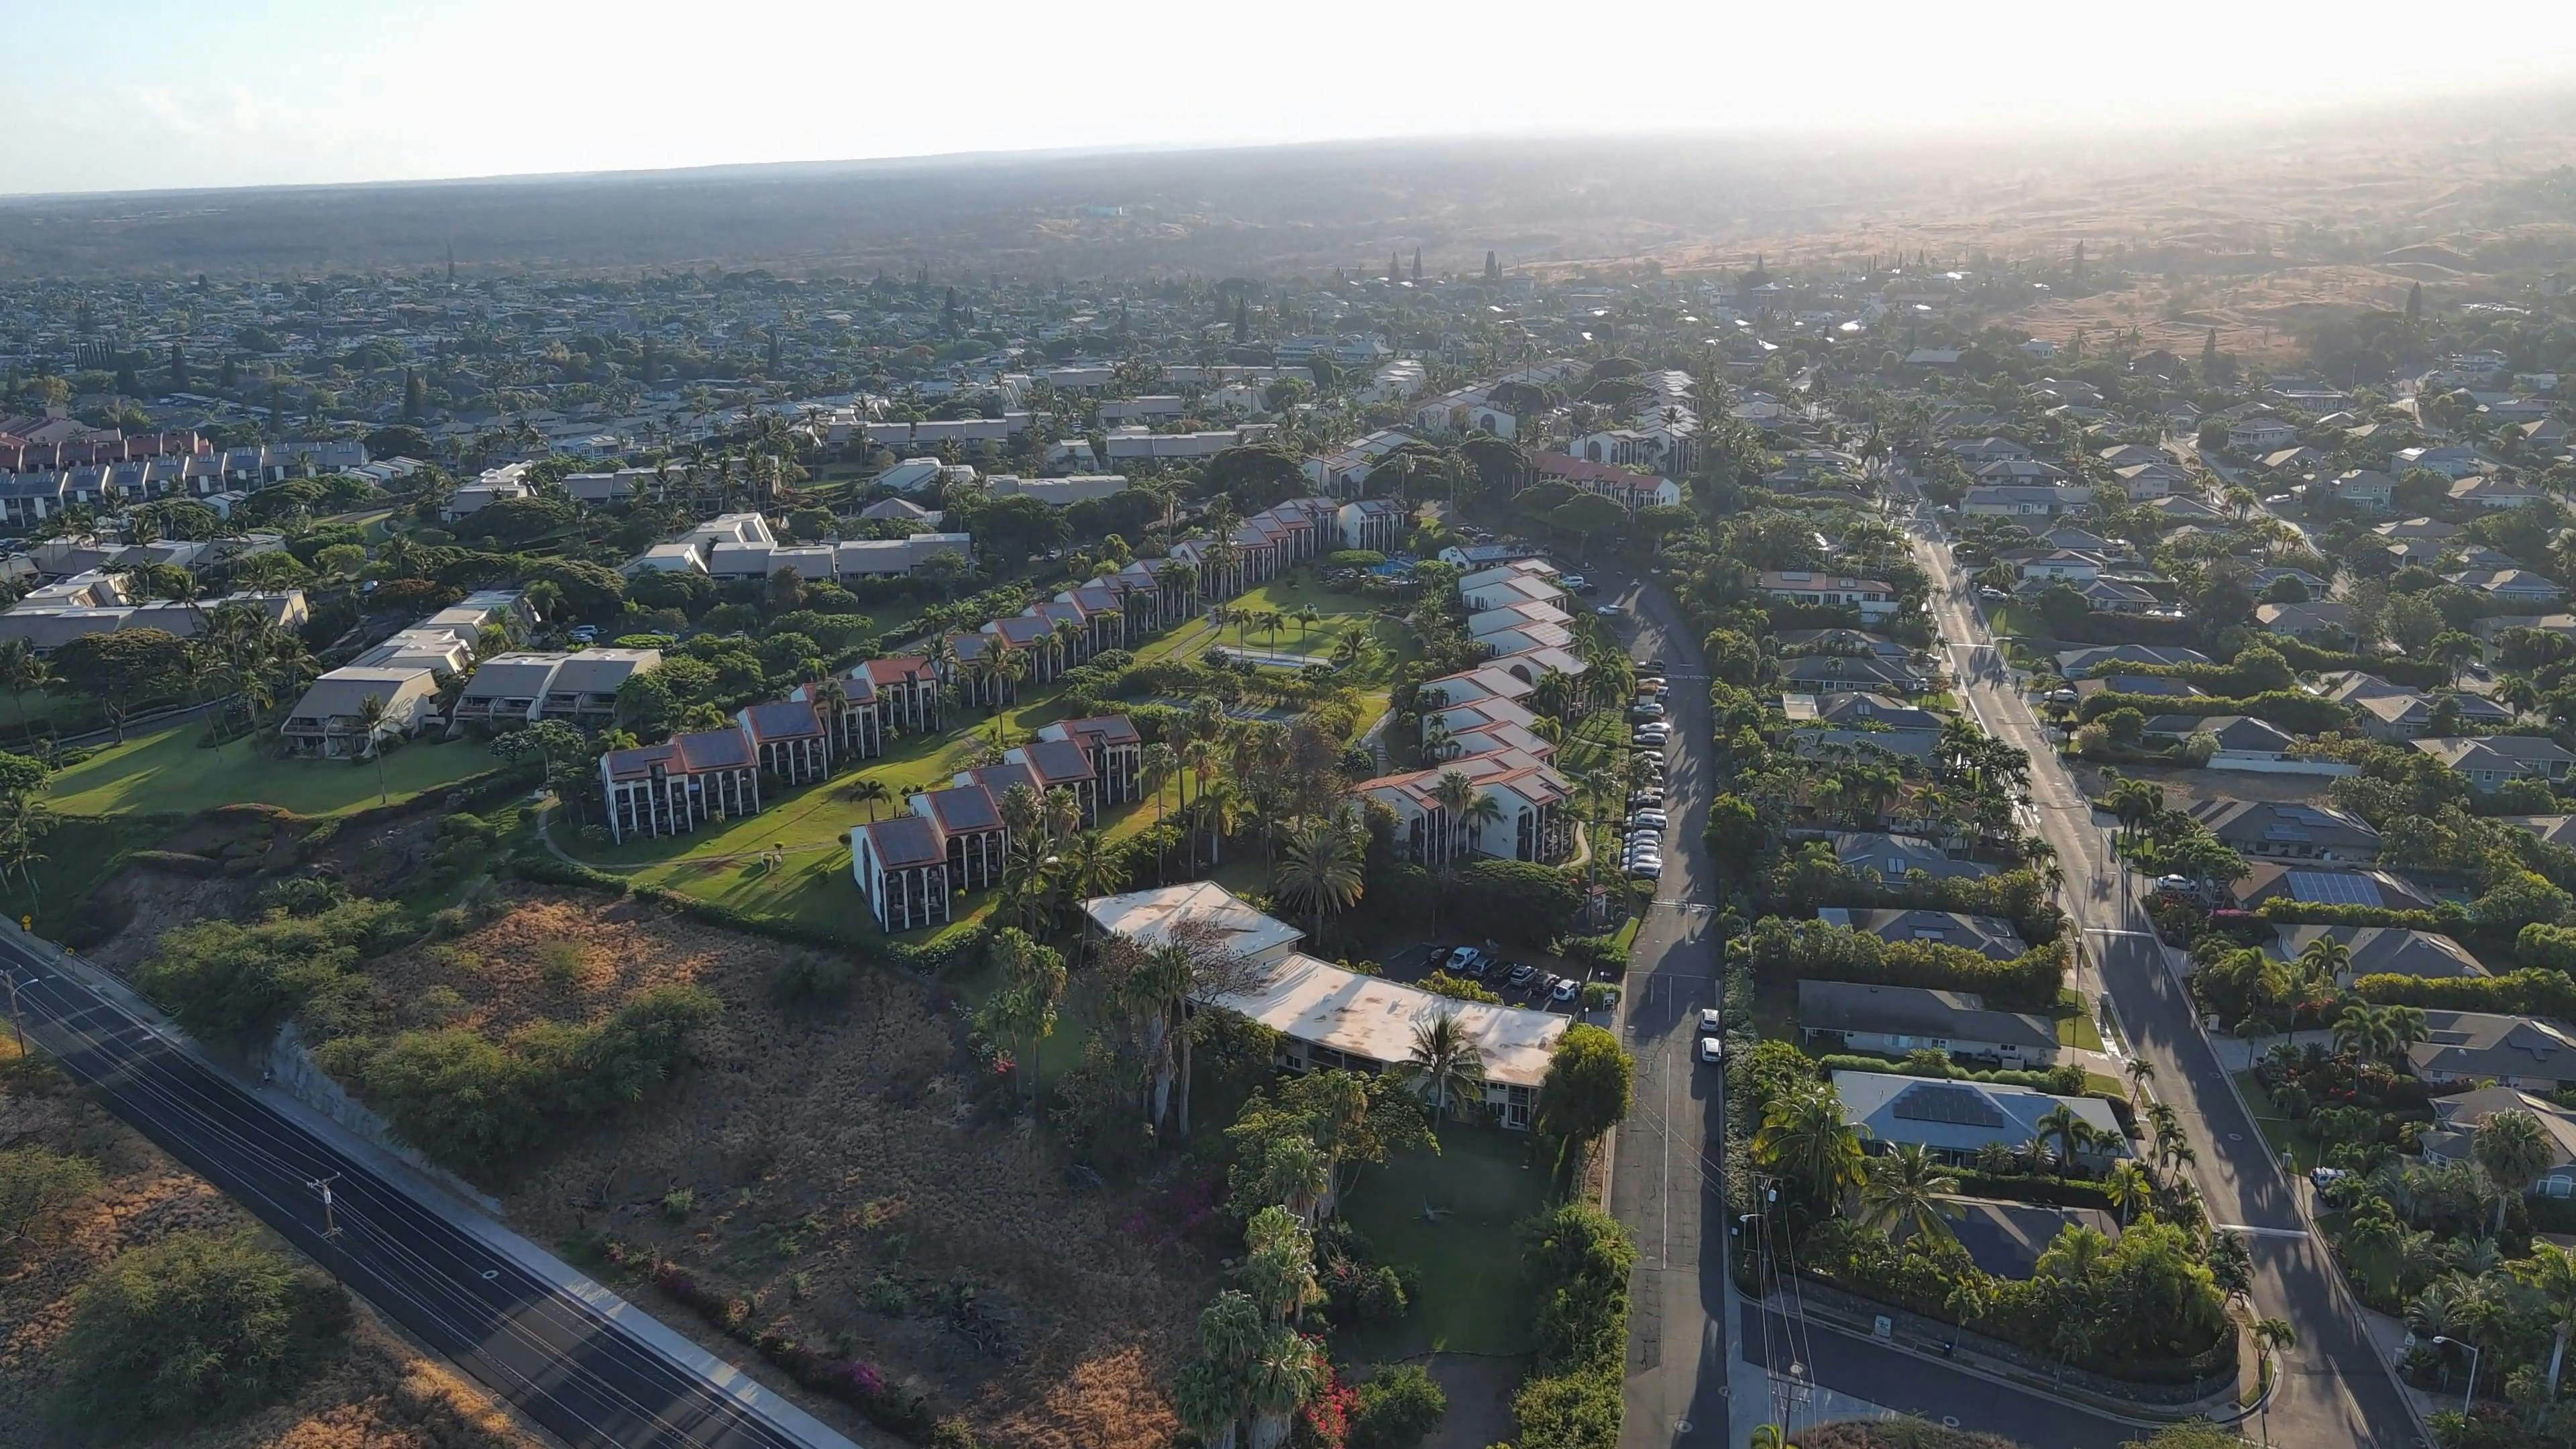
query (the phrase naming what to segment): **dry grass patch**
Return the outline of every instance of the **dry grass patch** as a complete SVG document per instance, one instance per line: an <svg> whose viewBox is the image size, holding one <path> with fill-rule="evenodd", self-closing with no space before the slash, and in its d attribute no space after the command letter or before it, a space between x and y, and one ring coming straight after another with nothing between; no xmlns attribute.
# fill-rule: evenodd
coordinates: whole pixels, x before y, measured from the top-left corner
<svg viewBox="0 0 2576 1449"><path fill-rule="evenodd" d="M515 1226L544 1242L605 1233L676 1263L694 1283L741 1301L745 1334L774 1327L801 1343L864 1359L897 1385L928 1394L937 1411L962 1411L987 1440L1032 1449L1095 1449L1164 1444L1176 1427L1162 1395L1213 1280L1197 1249L1129 1229L1146 1189L1083 1190L1067 1184L1061 1160L1022 1123L981 1111L956 1015L924 982L862 968L840 1007L780 1007L772 976L795 949L723 932L637 901L522 889L496 900L483 923L445 942L396 953L367 968L398 1003L439 1002L453 1021L496 1035L537 1019L590 1021L641 989L687 982L716 993L725 1010L693 1039L699 1064L644 1106L545 1155L500 1189ZM844 1406L795 1389L753 1353L638 1278L619 1285L666 1320L864 1441L885 1437ZM587 977L572 991L548 982L550 963L579 958Z"/></svg>
<svg viewBox="0 0 2576 1449"><path fill-rule="evenodd" d="M116 1255L188 1231L222 1235L257 1226L253 1216L46 1070L15 1069L0 1060L0 1149L34 1145L88 1157L98 1164L104 1181L99 1192L32 1244L0 1249L0 1449L53 1444L43 1406L61 1379L53 1349L70 1323L74 1292ZM153 1441L170 1449L533 1449L537 1442L476 1386L412 1348L362 1309L341 1354L290 1398L235 1421ZM0 1033L0 1059L15 1056L11 1042Z"/></svg>

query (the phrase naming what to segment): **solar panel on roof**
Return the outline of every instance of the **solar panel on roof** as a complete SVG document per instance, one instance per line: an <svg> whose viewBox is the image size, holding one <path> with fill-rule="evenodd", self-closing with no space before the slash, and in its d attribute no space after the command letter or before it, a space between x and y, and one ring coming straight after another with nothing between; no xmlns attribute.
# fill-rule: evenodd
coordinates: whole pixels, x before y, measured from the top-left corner
<svg viewBox="0 0 2576 1449"><path fill-rule="evenodd" d="M2377 885L2365 877L2347 872L2310 872L2294 871L2287 874L2292 896L2301 901L2322 904L2375 906L2382 903Z"/></svg>
<svg viewBox="0 0 2576 1449"><path fill-rule="evenodd" d="M2007 1123L2005 1115L1981 1094L1969 1087L1954 1085L1923 1085L1910 1088L1894 1104L1891 1114L1900 1119L1999 1129Z"/></svg>

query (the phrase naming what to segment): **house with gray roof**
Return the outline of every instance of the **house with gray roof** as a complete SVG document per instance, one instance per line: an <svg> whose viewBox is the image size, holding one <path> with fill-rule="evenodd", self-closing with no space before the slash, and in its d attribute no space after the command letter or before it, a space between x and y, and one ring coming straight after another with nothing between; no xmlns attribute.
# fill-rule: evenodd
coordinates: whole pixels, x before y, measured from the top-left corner
<svg viewBox="0 0 2576 1449"><path fill-rule="evenodd" d="M1829 837L1839 862L1852 872L1897 883L1917 869L1935 880L1980 877L1995 874L1997 867L1981 862L1953 859L1932 842L1917 837L1875 832L1838 832Z"/></svg>
<svg viewBox="0 0 2576 1449"><path fill-rule="evenodd" d="M2408 1060L2417 1076L2428 1083L2485 1082L2550 1094L2576 1083L2576 1039L2562 1023L2536 1018L2469 1012L2426 1010L2427 1038L2408 1047Z"/></svg>
<svg viewBox="0 0 2576 1449"><path fill-rule="evenodd" d="M2411 743L2467 778L2476 789L2490 791L2518 778L2532 778L2554 782L2566 780L2576 764L2576 755L2542 735L2497 735L2481 737L2456 737L2417 739Z"/></svg>
<svg viewBox="0 0 2576 1449"><path fill-rule="evenodd" d="M2041 1136L2039 1121L2061 1107L2097 1132L2106 1145L2078 1155L2077 1161L2096 1168L2127 1154L2126 1139L2108 1102L2092 1096L2062 1096L2023 1087L1839 1069L1831 1075L1846 1123L1862 1130L1863 1141L1874 1147L1919 1146L1946 1162L1968 1164L1988 1146L2019 1150Z"/></svg>
<svg viewBox="0 0 2576 1449"><path fill-rule="evenodd" d="M1999 962L2015 959L2028 949L2012 922L2002 918L1924 909L1900 909L1827 907L1817 910L1817 919L1825 923L1868 932L1888 942L1921 942L1975 950Z"/></svg>
<svg viewBox="0 0 2576 1449"><path fill-rule="evenodd" d="M2472 1143L2476 1130L2494 1114L2510 1111L2526 1112L2539 1120L2547 1147L2546 1161L2527 1190L2530 1196L2563 1199L2576 1194L2576 1117L2547 1099L2511 1086L2493 1086L2431 1100L2437 1122L2420 1136L2417 1149L2429 1165L2474 1162Z"/></svg>
<svg viewBox="0 0 2576 1449"><path fill-rule="evenodd" d="M2347 987L2362 976L2392 974L2431 980L2489 975L2485 967L2456 941L2445 935L2391 927L2300 924L2276 927L2279 956L2295 960L2319 938L2340 942L2350 953L2349 965L2337 973L2337 984Z"/></svg>
<svg viewBox="0 0 2576 1449"><path fill-rule="evenodd" d="M2221 841L2249 858L2304 861L2365 862L2377 859L2381 834L2359 817L2332 808L2293 802L2249 801L2220 797L2195 802L2187 812Z"/></svg>
<svg viewBox="0 0 2576 1449"><path fill-rule="evenodd" d="M1798 983L1799 1025L1804 1041L1821 1051L1844 1049L1899 1058L1920 1049L1998 1060L2013 1066L2040 1066L2054 1062L2060 1049L2054 1022L2038 1015L1990 1010L1977 994L1865 983L1808 980Z"/></svg>

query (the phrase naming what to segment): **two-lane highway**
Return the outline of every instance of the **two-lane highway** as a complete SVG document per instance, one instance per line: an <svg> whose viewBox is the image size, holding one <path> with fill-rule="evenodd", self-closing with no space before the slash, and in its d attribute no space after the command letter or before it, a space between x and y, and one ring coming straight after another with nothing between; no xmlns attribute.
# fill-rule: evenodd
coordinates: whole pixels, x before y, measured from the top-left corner
<svg viewBox="0 0 2576 1449"><path fill-rule="evenodd" d="M2175 1108L2201 1155L2196 1173L2212 1223L2248 1231L2255 1274L2252 1297L2257 1313L2287 1319L2298 1336L2268 1414L2274 1442L2291 1446L2409 1446L2418 1442L2416 1426L2385 1363L2334 1280L2323 1245L2311 1239L2288 1182L2227 1081L2178 979L2101 824L2018 692L1943 545L1927 535L1918 537L1918 554L1934 581L1934 606L1962 698L1989 733L2030 754L2032 801L2038 832L2056 850L2065 872L2067 901L2137 1053L2156 1065L2155 1094Z"/></svg>
<svg viewBox="0 0 2576 1449"><path fill-rule="evenodd" d="M245 1089L64 966L51 946L0 926L0 966L13 970L26 1032L125 1121L230 1195L393 1320L562 1441L584 1449L650 1445L662 1449L853 1449L849 1441L753 1383L739 1371L679 1346L660 1326L597 1286L550 1278L447 1212L434 1209Z"/></svg>

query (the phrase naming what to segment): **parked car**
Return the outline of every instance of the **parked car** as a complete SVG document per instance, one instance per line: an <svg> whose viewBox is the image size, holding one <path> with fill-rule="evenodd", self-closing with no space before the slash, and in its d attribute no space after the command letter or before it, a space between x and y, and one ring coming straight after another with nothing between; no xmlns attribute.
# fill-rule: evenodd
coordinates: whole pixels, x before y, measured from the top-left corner
<svg viewBox="0 0 2576 1449"><path fill-rule="evenodd" d="M1664 812L1658 809L1648 809L1639 811L1631 817L1629 823L1632 828L1645 828L1661 831L1668 826L1668 818Z"/></svg>
<svg viewBox="0 0 2576 1449"><path fill-rule="evenodd" d="M574 642L586 645L596 642L600 632L598 626L587 624L581 624L572 629L569 636Z"/></svg>
<svg viewBox="0 0 2576 1449"><path fill-rule="evenodd" d="M2001 602L2008 601L2010 597L2004 590L1990 585L1977 588L1977 597L1981 600L1991 602Z"/></svg>
<svg viewBox="0 0 2576 1449"><path fill-rule="evenodd" d="M1516 963L1509 966L1504 978L1507 984L1514 987L1520 987L1525 985L1537 974L1533 968L1524 963Z"/></svg>
<svg viewBox="0 0 2576 1449"><path fill-rule="evenodd" d="M1632 706L1629 712L1629 718L1633 721L1646 721L1659 720L1665 715L1665 707L1661 703L1651 700L1643 700Z"/></svg>
<svg viewBox="0 0 2576 1449"><path fill-rule="evenodd" d="M1669 727L1659 722L1640 726L1632 733L1632 743L1660 747L1669 741L1670 734Z"/></svg>
<svg viewBox="0 0 2576 1449"><path fill-rule="evenodd" d="M1659 655L1638 662L1636 668L1640 676L1661 676L1666 673L1665 663Z"/></svg>
<svg viewBox="0 0 2576 1449"><path fill-rule="evenodd" d="M1704 1037L1721 1035L1723 1028L1722 1011L1714 1006L1699 1010L1699 1031Z"/></svg>
<svg viewBox="0 0 2576 1449"><path fill-rule="evenodd" d="M1704 1063L1720 1063L1723 1058L1723 1043L1721 1037L1705 1036L1700 1039L1699 1048L1699 1060Z"/></svg>
<svg viewBox="0 0 2576 1449"><path fill-rule="evenodd" d="M1453 955L1447 968L1450 974L1464 976L1470 979L1481 979L1489 968L1490 962L1483 952L1473 947L1460 947Z"/></svg>
<svg viewBox="0 0 2576 1449"><path fill-rule="evenodd" d="M1580 993L1581 983L1570 977L1558 979L1549 994L1555 1002L1570 1004L1576 1001Z"/></svg>
<svg viewBox="0 0 2576 1449"><path fill-rule="evenodd" d="M1558 585L1567 592L1579 594L1588 592L1589 582L1582 574L1566 574L1559 578Z"/></svg>
<svg viewBox="0 0 2576 1449"><path fill-rule="evenodd" d="M1624 609L1615 602L1594 607L1594 613L1598 616L1605 619L1617 619L1624 616Z"/></svg>
<svg viewBox="0 0 2576 1449"><path fill-rule="evenodd" d="M1662 873L1663 865L1660 857L1648 857L1627 862L1625 873L1630 876L1648 879L1658 879Z"/></svg>

